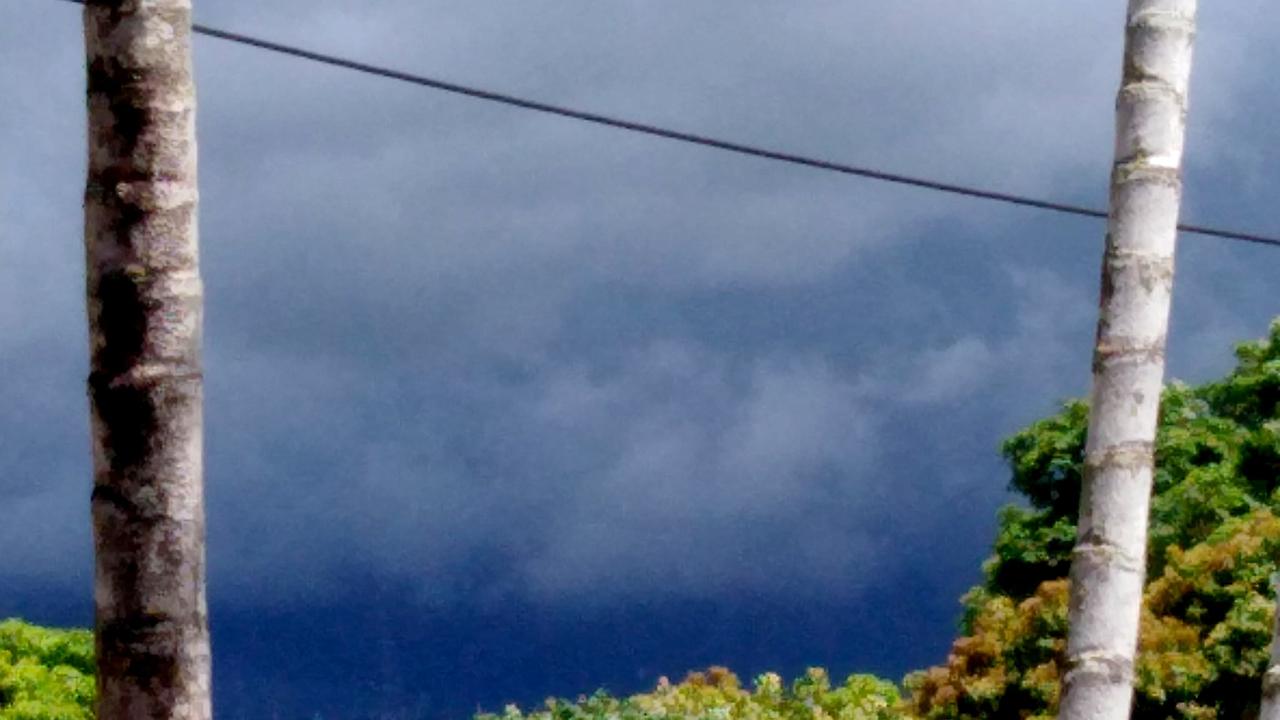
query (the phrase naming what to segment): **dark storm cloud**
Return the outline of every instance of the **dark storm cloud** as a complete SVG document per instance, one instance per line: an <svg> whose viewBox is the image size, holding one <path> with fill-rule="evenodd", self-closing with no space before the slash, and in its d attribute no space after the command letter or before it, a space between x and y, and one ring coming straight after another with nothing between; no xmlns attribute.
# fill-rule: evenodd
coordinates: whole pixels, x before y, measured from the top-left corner
<svg viewBox="0 0 1280 720"><path fill-rule="evenodd" d="M208 294L206 341L210 550L215 591L239 604L287 603L348 592L356 570L411 584L432 601L520 598L546 603L803 591L843 599L891 576L947 527L958 500L985 518L1005 497L993 450L999 437L1086 388L1102 226L826 175L476 103L203 39L199 43L203 263ZM901 3L235 3L204 0L201 22L553 101L749 142L1016 191L1101 204L1104 197L1119 49L1117 4ZM71 8L15 1L0 9L0 90L11 108L0 117L0 352L4 393L0 579L74 582L88 552L87 471L79 236L83 143L78 18ZM1264 227L1279 176L1239 143L1275 132L1258 109L1267 39L1242 4L1204 10L1189 146L1188 215ZM1278 254L1198 240L1183 243L1170 373L1198 379L1226 369L1228 342L1260 333L1272 313ZM976 531L934 551L972 561L990 542ZM970 582L948 576L947 594Z"/></svg>

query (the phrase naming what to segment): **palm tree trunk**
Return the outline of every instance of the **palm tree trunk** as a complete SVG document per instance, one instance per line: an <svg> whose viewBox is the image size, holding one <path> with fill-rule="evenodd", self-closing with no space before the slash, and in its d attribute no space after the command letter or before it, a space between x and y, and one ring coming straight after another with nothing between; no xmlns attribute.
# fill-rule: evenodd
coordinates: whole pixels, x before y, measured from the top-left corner
<svg viewBox="0 0 1280 720"><path fill-rule="evenodd" d="M1272 575L1271 582L1277 605L1275 612L1274 625L1270 661L1262 679L1262 695L1260 711L1257 720L1280 720L1280 572Z"/></svg>
<svg viewBox="0 0 1280 720"><path fill-rule="evenodd" d="M1107 241L1102 273L1100 310L1093 366L1094 375L1077 541L1072 563L1068 638L1059 717L1063 720L1120 720L1128 717L1132 700L1132 681L1145 572L1146 538L1153 469L1153 450L1162 385L1181 187L1180 173L1197 0L1129 0L1122 83L1117 100L1116 145L1112 176Z"/></svg>
<svg viewBox="0 0 1280 720"><path fill-rule="evenodd" d="M91 360L89 381L94 478L91 502L95 547L95 622L98 671L97 720L209 719L211 666L205 590L201 369L202 287L198 269L195 110L191 55L191 0L89 0L84 10L88 95L88 179L85 197L86 288Z"/></svg>

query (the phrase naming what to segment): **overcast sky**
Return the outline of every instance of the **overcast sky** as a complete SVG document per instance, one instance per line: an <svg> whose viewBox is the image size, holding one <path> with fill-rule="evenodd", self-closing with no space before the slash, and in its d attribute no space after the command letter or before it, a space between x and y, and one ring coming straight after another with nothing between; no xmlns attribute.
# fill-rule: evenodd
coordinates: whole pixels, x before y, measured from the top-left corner
<svg viewBox="0 0 1280 720"><path fill-rule="evenodd" d="M202 258L207 295L205 363L210 584L219 716L443 717L606 686L627 693L705 663L794 672L809 663L890 675L945 659L961 593L978 580L1008 479L996 450L1002 437L1087 390L1103 230L1100 222L902 188L590 126L197 38ZM1124 2L901 1L383 0L379 2L197 0L196 21L468 84L746 143L1073 203L1105 206ZM2 0L0 21L0 615L76 625L90 622L91 553L81 198L84 180L83 52L78 10L54 0ZM1263 0L1234 0L1202 7L1193 78L1183 219L1280 234L1276 68L1280 31ZM1198 382L1229 370L1232 343L1261 335L1280 308L1280 250L1184 235L1180 244L1168 375Z"/></svg>

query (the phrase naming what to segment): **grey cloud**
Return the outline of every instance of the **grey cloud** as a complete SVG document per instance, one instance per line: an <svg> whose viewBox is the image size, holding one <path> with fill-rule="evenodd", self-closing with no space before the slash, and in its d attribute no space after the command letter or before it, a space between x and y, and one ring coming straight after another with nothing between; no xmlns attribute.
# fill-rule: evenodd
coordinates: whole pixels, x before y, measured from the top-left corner
<svg viewBox="0 0 1280 720"><path fill-rule="evenodd" d="M764 594L815 582L831 582L855 592L857 577L874 570L879 541L862 529L860 520L885 510L885 497L869 481L877 438L874 420L854 384L834 374L820 359L769 360L735 372L724 359L695 347L664 345L652 347L616 376L596 382L579 372L553 381L538 402L539 414L565 432L592 434L603 423L617 427L624 441L558 513L540 550L524 563L524 576L539 597L584 596L607 601L638 587L650 594L712 595L731 588Z"/></svg>
<svg viewBox="0 0 1280 720"><path fill-rule="evenodd" d="M909 402L936 402L952 400L971 394L993 369L995 359L991 350L983 340L973 337L965 337L943 348L925 351L919 358L915 377L905 384L902 398Z"/></svg>
<svg viewBox="0 0 1280 720"><path fill-rule="evenodd" d="M1004 305L991 298L991 304L1000 304L1004 321L996 332L972 331L950 336L944 343L926 344L895 356L884 356L869 370L863 386L867 394L889 403L916 404L937 409L980 402L991 407L1013 409L1020 414L1029 408L1020 407L1016 397L1037 396L1043 401L1036 406L1041 413L1051 409L1055 400L1080 393L1088 379L1089 336L1095 316L1092 291L1068 282L1058 273L1047 269L1008 266L999 275L1013 290L1012 302Z"/></svg>
<svg viewBox="0 0 1280 720"><path fill-rule="evenodd" d="M656 594L707 596L736 584L764 594L819 577L853 582L875 564L879 540L861 530L859 519L884 511L889 496L863 478L874 465L875 423L854 384L840 378L818 358L771 360L741 368L730 358L679 343L661 343L637 353L625 366L601 376L573 363L522 391L502 390L510 418L480 433L500 467L467 461L467 439L435 412L406 418L395 429L349 428L336 434L343 446L342 457L317 477L265 467L269 456L262 452L236 463L273 483L224 496L221 513L238 515L236 536L220 538L226 571L221 587L254 588L253 602L282 602L297 595L299 585L324 594L341 587L342 572L355 564L410 583L429 602L452 602L466 591L495 600L512 593L551 602L588 596L605 602L633 589ZM480 557L491 571L478 589L466 567ZM493 387L464 389L461 404L482 403ZM305 560L282 574L281 555ZM271 427L278 432L268 418L245 418L250 427ZM323 417L291 404L300 417ZM796 567L799 548L813 558ZM321 556L307 547L327 547Z"/></svg>
<svg viewBox="0 0 1280 720"><path fill-rule="evenodd" d="M994 503L1000 481L982 464L999 435L1085 388L1102 227L744 159L442 95L199 39L203 254L208 292L207 349L211 561L216 587L245 604L345 592L353 567L415 582L434 601L508 592L568 603L597 588L701 596L739 587L765 593L832 582L853 593L861 577L903 561L892 537L927 537L945 517L938 489ZM479 85L764 145L1046 196L1104 201L1120 34L1119 5L972 3L660 3L334 2L257 4L204 0L200 21ZM13 545L0 580L46 571L64 551L87 559L87 512L80 513L87 470L79 201L83 169L82 61L75 9L16 3L0 7L0 93L13 110L0 115L0 342L6 502L0 521ZM1259 95L1274 32L1251 20L1260 2L1206 7L1193 102L1187 213L1263 225L1276 182L1263 153L1232 138L1269 138L1269 96ZM1197 245L1181 257L1171 373L1225 370L1224 340L1257 335L1269 315L1275 262L1256 251ZM888 507L920 501L910 528L887 528ZM936 476L894 459L920 451L936 453Z"/></svg>

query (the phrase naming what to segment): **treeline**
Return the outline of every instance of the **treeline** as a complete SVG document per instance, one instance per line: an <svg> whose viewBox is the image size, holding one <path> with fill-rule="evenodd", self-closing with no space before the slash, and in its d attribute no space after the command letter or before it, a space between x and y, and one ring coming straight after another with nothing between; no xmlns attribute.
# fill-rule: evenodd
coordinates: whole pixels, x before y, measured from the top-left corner
<svg viewBox="0 0 1280 720"><path fill-rule="evenodd" d="M1156 448L1156 473L1149 532L1147 571L1132 717L1136 720L1232 720L1256 716L1272 633L1275 599L1270 580L1280 558L1280 323L1276 321L1267 338L1237 347L1237 366L1225 379L1194 387L1174 383L1164 391ZM1029 718L1047 720L1056 716L1067 628L1068 574L1080 499L1088 407L1072 400L1057 413L1012 436L1001 448L1011 470L1011 487L1028 502L1002 510L993 555L984 566L985 582L965 595L961 632L944 664L908 675L899 685L858 674L835 686L820 668L786 686L773 674L761 675L749 690L724 669L692 674L683 682L621 700L601 693L575 701L551 700L545 709L523 715L514 707L484 720L571 720L663 717L844 720Z"/></svg>
<svg viewBox="0 0 1280 720"><path fill-rule="evenodd" d="M1156 449L1157 468L1150 523L1149 551L1132 717L1137 720L1250 718L1256 715L1271 640L1275 598L1270 582L1280 556L1280 319L1265 339L1237 347L1237 367L1224 379L1194 387L1174 383L1164 391ZM960 634L944 664L908 675L898 684L867 675L853 675L838 683L817 667L789 683L771 672L758 676L749 688L724 667L693 673L675 685L663 679L654 691L619 699L602 692L575 700L549 700L543 709L523 711L513 706L477 720L639 720L646 718L785 720L845 720L1023 718L1050 719L1056 714L1067 626L1067 579L1081 489L1087 406L1076 400L1005 441L1002 450L1011 470L1011 486L1027 503L1002 509L993 555L984 566L985 583L966 594ZM53 631L9 621L0 624L0 720L82 720L92 717L92 639L87 631Z"/></svg>
<svg viewBox="0 0 1280 720"><path fill-rule="evenodd" d="M95 691L93 637L89 630L59 630L36 627L16 620L0 621L0 720L92 720Z"/></svg>

